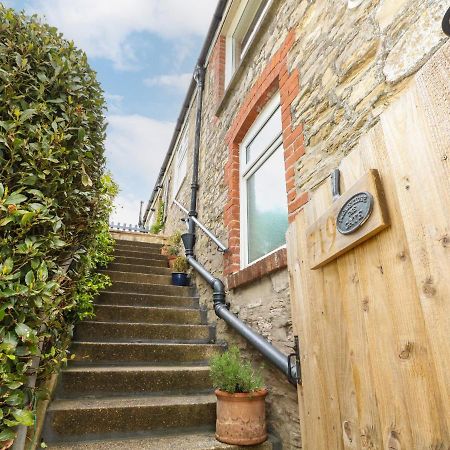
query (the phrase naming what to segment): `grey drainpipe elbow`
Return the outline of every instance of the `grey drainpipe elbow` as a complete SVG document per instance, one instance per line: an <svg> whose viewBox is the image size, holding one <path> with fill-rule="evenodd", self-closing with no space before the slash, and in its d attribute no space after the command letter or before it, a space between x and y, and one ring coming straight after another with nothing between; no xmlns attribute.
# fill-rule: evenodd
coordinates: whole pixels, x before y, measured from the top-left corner
<svg viewBox="0 0 450 450"><path fill-rule="evenodd" d="M214 310L216 315L222 319L245 339L267 359L285 374L291 384L296 385L300 378L300 374L296 364L291 364L289 357L281 352L273 346L270 342L247 325L229 310L225 302L225 288L223 282L219 279L215 277L200 263L195 258L192 254L194 249L190 248L186 250L186 257L189 264L213 289Z"/></svg>

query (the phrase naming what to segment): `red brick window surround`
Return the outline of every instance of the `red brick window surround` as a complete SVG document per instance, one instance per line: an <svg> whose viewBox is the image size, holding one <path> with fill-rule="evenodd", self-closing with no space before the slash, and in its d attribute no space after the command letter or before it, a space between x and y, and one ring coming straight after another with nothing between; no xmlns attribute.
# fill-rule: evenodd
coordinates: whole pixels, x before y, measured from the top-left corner
<svg viewBox="0 0 450 450"><path fill-rule="evenodd" d="M212 95L214 104L216 108L217 108L224 95L225 77L225 60L226 40L226 36L220 35L215 44L211 57L211 69L210 74L211 78L210 85L212 89Z"/></svg>
<svg viewBox="0 0 450 450"><path fill-rule="evenodd" d="M298 160L304 153L302 126L293 127L291 113L291 105L299 92L299 77L297 68L289 73L287 63L287 55L294 42L295 32L291 29L280 49L274 54L246 96L236 115L226 136L226 141L228 148L228 160L225 166L224 180L228 188L228 197L224 212L224 220L228 233L228 243L229 249L224 258L224 272L227 278L229 288L234 288L242 285L287 266L286 250L283 248L270 254L244 269L240 269L240 163L240 144L261 110L278 90L280 94L282 129L282 136L284 152L286 187L288 206L289 221L292 221L298 211L308 201L307 192L301 193L297 192L295 185L295 166Z"/></svg>

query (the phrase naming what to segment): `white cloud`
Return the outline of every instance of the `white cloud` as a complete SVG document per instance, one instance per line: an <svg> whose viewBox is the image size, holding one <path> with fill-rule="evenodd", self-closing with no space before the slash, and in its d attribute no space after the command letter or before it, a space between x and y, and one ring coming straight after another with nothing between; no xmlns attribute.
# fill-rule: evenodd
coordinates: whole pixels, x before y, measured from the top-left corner
<svg viewBox="0 0 450 450"><path fill-rule="evenodd" d="M124 96L116 94L112 94L107 92L106 91L104 95L107 102L108 110L109 114L119 114L121 113L122 105L124 98Z"/></svg>
<svg viewBox="0 0 450 450"><path fill-rule="evenodd" d="M141 199L137 195L132 193L124 194L120 193L116 198L114 204L114 210L110 217L110 222L125 224L130 225L137 225L139 217L140 203Z"/></svg>
<svg viewBox="0 0 450 450"><path fill-rule="evenodd" d="M111 60L120 68L129 68L130 64L135 62L132 48L128 41L132 34L138 32L149 32L166 38L177 39L185 39L191 36L201 36L205 34L217 2L216 0L133 0L29 0L27 4L28 11L44 15L49 23L59 28L67 38L71 39L91 57L103 57Z"/></svg>
<svg viewBox="0 0 450 450"><path fill-rule="evenodd" d="M131 172L137 175L147 177L154 175L159 169L164 155L168 147L174 127L174 123L170 122L163 122L140 115L109 115L107 119L109 124L107 132L106 147L107 156L111 159L111 164L121 168L124 173Z"/></svg>
<svg viewBox="0 0 450 450"><path fill-rule="evenodd" d="M163 75L147 78L143 82L148 86L159 86L173 88L179 90L183 92L187 91L187 90L192 78L192 73L181 73L183 74Z"/></svg>
<svg viewBox="0 0 450 450"><path fill-rule="evenodd" d="M159 173L160 167L168 147L174 128L174 123L158 121L142 115L116 115L108 115L108 124L106 144L106 153L108 165L120 187L121 191L116 201L117 210L111 220L136 224L138 219L140 200L147 201Z"/></svg>

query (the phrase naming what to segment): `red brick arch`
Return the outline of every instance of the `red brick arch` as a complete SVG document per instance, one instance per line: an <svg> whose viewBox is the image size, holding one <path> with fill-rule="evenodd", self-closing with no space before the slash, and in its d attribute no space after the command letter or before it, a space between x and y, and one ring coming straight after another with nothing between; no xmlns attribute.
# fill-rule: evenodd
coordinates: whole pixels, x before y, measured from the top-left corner
<svg viewBox="0 0 450 450"><path fill-rule="evenodd" d="M292 101L299 95L299 77L297 68L289 73L287 63L287 55L294 42L295 32L291 30L280 48L271 59L248 93L237 112L226 137L229 155L225 168L224 180L228 188L228 197L224 212L224 223L228 230L228 239L229 251L226 255L224 271L228 278L229 288L234 287L269 272L285 266L286 262L285 252L278 255L269 256L267 260L263 260L238 273L240 269L240 217L239 166L239 145L261 110L277 91L280 91L284 151L289 220L291 221L300 208L307 202L307 193L298 193L295 187L295 164L304 153L302 126L292 127L291 107Z"/></svg>

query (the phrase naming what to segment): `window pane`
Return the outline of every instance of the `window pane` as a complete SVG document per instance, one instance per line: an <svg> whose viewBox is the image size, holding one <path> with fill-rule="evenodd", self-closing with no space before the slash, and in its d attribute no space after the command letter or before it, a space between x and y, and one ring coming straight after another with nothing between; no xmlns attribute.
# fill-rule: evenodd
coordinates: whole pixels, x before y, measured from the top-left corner
<svg viewBox="0 0 450 450"><path fill-rule="evenodd" d="M241 46L241 57L246 52L248 44L249 44L254 33L256 32L258 23L260 21L262 14L265 9L267 5L267 0L264 0L259 7L247 31L242 39Z"/></svg>
<svg viewBox="0 0 450 450"><path fill-rule="evenodd" d="M248 163L254 160L264 151L269 148L269 147L280 134L281 128L281 109L282 108L278 107L271 116L263 127L258 132L251 142L246 146L246 162Z"/></svg>
<svg viewBox="0 0 450 450"><path fill-rule="evenodd" d="M284 244L288 223L287 201L285 187L285 178L283 149L281 145L247 181L248 239L248 263L252 262Z"/></svg>
<svg viewBox="0 0 450 450"><path fill-rule="evenodd" d="M248 0L243 12L242 13L232 35L234 43L234 48L235 52L234 59L235 68L239 63L245 50L246 50L260 18L268 0Z"/></svg>

